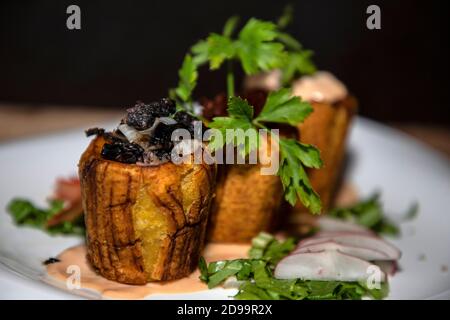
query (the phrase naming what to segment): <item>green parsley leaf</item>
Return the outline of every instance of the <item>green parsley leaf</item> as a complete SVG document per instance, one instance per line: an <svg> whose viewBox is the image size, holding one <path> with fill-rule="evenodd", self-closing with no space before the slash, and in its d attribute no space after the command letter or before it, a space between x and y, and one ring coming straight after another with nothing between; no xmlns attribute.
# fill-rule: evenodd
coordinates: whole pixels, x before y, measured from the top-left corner
<svg viewBox="0 0 450 320"><path fill-rule="evenodd" d="M204 258L205 257L200 257L198 266L201 276L200 274L200 279L205 282L206 282L209 280L208 273L208 269L207 264Z"/></svg>
<svg viewBox="0 0 450 320"><path fill-rule="evenodd" d="M282 82L285 84L289 83L298 75L305 75L312 74L316 72L316 67L313 62L311 58L313 54L313 52L309 50L298 50L293 52L289 52L289 53L286 59L286 62L282 68Z"/></svg>
<svg viewBox="0 0 450 320"><path fill-rule="evenodd" d="M228 104L227 111L230 117L237 119L241 119L246 120L249 122L253 121L254 111L253 107L249 105L247 101L242 99L238 97L231 97Z"/></svg>
<svg viewBox="0 0 450 320"><path fill-rule="evenodd" d="M226 22L224 26L222 34L226 37L231 37L235 30L239 22L240 18L239 16L231 16Z"/></svg>
<svg viewBox="0 0 450 320"><path fill-rule="evenodd" d="M239 97L230 97L228 104L228 111L229 117L216 117L208 124L209 128L218 130L221 138L225 137L225 139L219 139L217 136L213 135L208 145L209 150L213 152L221 148L226 144L232 144L239 149L238 150L243 157L250 153L253 150L257 149L259 145L259 133L253 125L252 123L253 109L246 100L244 100Z"/></svg>
<svg viewBox="0 0 450 320"><path fill-rule="evenodd" d="M16 198L10 201L7 207L7 209L16 224L23 226L28 226L36 228L43 229L51 234L74 234L81 235L85 233L83 216L73 222L65 222L47 229L46 224L48 220L63 209L64 203L59 200L53 200L49 201L49 207L46 209L37 207L31 202L25 199Z"/></svg>
<svg viewBox="0 0 450 320"><path fill-rule="evenodd" d="M261 112L258 116L255 121L259 122L263 122L286 123L295 126L303 121L313 110L311 106L308 102L301 101L299 97L292 96L292 93L290 89L283 88L277 91L269 93L267 100Z"/></svg>
<svg viewBox="0 0 450 320"><path fill-rule="evenodd" d="M208 58L210 62L210 69L215 70L219 68L226 59L230 59L234 57L235 53L235 46L231 39L225 36L213 33L207 38L208 48Z"/></svg>
<svg viewBox="0 0 450 320"><path fill-rule="evenodd" d="M191 47L191 51L193 55L193 61L195 65L199 66L204 64L209 61L208 60L208 54L209 46L207 41L205 40L201 40Z"/></svg>
<svg viewBox="0 0 450 320"><path fill-rule="evenodd" d="M379 193L375 193L374 195L351 206L332 209L329 213L331 216L359 224L368 228L379 234L382 234L394 236L398 236L400 232L400 228L385 216ZM413 204L404 215L403 220L409 220L417 215L418 204Z"/></svg>
<svg viewBox="0 0 450 320"><path fill-rule="evenodd" d="M185 57L181 68L179 71L179 82L178 86L175 90L175 92L180 99L184 102L188 102L192 100L191 96L194 89L196 87L198 75L197 68L196 64L193 61L191 55L187 54Z"/></svg>
<svg viewBox="0 0 450 320"><path fill-rule="evenodd" d="M283 11L282 15L278 18L277 22L277 26L281 29L283 29L287 27L288 25L292 23L293 19L294 9L292 5L293 4L288 4L283 9Z"/></svg>
<svg viewBox="0 0 450 320"><path fill-rule="evenodd" d="M322 164L318 150L311 146L302 144L293 139L280 139L279 141L281 158L278 174L280 176L285 192L285 199L293 206L296 204L298 197L305 207L309 209L313 213L319 213L321 210L321 202L318 194L313 190L308 177L302 165L303 164L315 168L319 168ZM309 152L306 156L304 153L305 149Z"/></svg>
<svg viewBox="0 0 450 320"><path fill-rule="evenodd" d="M221 269L217 271L213 274L208 276L208 288L213 288L220 284L221 283L229 277L235 275L242 269L243 265L243 263L239 260L232 260L226 262Z"/></svg>
<svg viewBox="0 0 450 320"><path fill-rule="evenodd" d="M300 42L292 36L290 34L282 32L278 32L276 38L286 46L286 48L290 49L291 50L298 51L302 50L302 46Z"/></svg>
<svg viewBox="0 0 450 320"><path fill-rule="evenodd" d="M295 125L302 121L312 110L311 106L297 97L292 97L288 89L282 89L270 94L262 111L258 117L253 120L254 111L248 102L238 97L230 97L228 104L229 117L216 117L207 125L211 128L218 130L218 134L211 137L208 147L211 152L217 151L226 144L234 144L240 154L244 157L259 147L260 137L256 126L260 127L260 122L277 122ZM310 168L320 168L322 164L319 151L311 145L303 144L293 139L279 139L281 159L278 172L284 188L286 200L294 206L298 199L315 214L321 210L321 203L317 194L312 188L303 166Z"/></svg>
<svg viewBox="0 0 450 320"><path fill-rule="evenodd" d="M273 41L277 35L276 25L270 22L263 21L253 18L248 21L239 34L239 39L236 44L237 48L237 53L243 68L246 74L255 74L262 71L268 71L283 66L286 55L283 44Z"/></svg>

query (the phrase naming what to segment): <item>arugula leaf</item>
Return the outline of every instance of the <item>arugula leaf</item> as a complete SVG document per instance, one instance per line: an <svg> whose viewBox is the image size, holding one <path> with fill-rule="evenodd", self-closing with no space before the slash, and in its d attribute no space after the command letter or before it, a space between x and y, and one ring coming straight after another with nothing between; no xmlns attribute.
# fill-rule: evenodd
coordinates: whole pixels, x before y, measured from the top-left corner
<svg viewBox="0 0 450 320"><path fill-rule="evenodd" d="M380 200L380 195L376 193L367 199L348 207L338 208L332 209L329 213L331 216L359 224L368 228L379 234L384 234L394 236L398 236L400 232L400 228L385 216L382 204ZM418 208L417 204L413 204L404 217L405 220L415 217Z"/></svg>
<svg viewBox="0 0 450 320"><path fill-rule="evenodd" d="M302 144L296 140L292 139L279 139L280 151L280 167L278 173L281 179L285 193L285 199L294 207L298 197L305 207L309 209L313 213L319 213L321 210L321 203L319 195L314 191L302 164L308 167L319 168L322 164L320 157L319 151L310 145Z"/></svg>
<svg viewBox="0 0 450 320"><path fill-rule="evenodd" d="M299 97L292 96L292 90L284 88L277 91L269 93L265 104L261 112L256 119L257 122L265 122L286 123L295 126L305 120L305 119L313 110L311 106L308 102L301 101Z"/></svg>
<svg viewBox="0 0 450 320"><path fill-rule="evenodd" d="M63 209L64 203L59 200L53 200L49 201L49 206L47 209L39 208L29 201L25 199L16 198L10 201L7 207L7 210L12 217L15 223L19 225L28 226L45 230L51 234L76 234L80 235L84 234L84 222L82 217L73 222L66 221L61 224L54 226L50 228L46 228L46 224L48 220Z"/></svg>

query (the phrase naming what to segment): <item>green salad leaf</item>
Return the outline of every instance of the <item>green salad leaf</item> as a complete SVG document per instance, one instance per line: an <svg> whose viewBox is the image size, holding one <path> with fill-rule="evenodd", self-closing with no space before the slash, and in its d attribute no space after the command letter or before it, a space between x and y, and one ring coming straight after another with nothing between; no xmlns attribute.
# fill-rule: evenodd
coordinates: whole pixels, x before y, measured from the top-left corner
<svg viewBox="0 0 450 320"><path fill-rule="evenodd" d="M381 299L388 295L388 283L382 283L380 289L368 289L364 283L360 282L328 281L311 281L298 279L284 280L274 278L273 271L279 261L295 248L296 242L292 237L282 241L275 239L271 234L261 233L252 240L252 246L249 253L249 259L241 259L210 262L208 266L202 257L199 266L201 274L200 279L207 284L209 289L221 285L229 277L234 277L240 282L238 294L234 298L244 300L325 300L360 299L366 296L376 299Z"/></svg>
<svg viewBox="0 0 450 320"><path fill-rule="evenodd" d="M383 234L393 236L397 236L401 233L399 227L385 216L379 193L375 193L370 197L351 206L332 209L328 215L364 226L379 234ZM418 208L418 204L414 203L404 215L403 220L409 220L413 218L417 215Z"/></svg>
<svg viewBox="0 0 450 320"><path fill-rule="evenodd" d="M7 207L7 210L12 217L15 223L19 225L28 226L44 230L51 234L70 234L83 235L85 232L84 222L82 216L72 222L66 221L60 224L47 228L46 224L48 220L63 209L64 203L59 200L49 200L49 207L45 209L37 207L31 202L25 199L17 198L10 201Z"/></svg>

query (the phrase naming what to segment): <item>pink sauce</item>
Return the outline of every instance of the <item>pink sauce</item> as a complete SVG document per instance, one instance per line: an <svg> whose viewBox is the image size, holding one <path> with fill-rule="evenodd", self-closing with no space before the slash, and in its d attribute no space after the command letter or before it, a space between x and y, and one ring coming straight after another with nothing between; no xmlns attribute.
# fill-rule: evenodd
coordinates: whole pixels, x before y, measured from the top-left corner
<svg viewBox="0 0 450 320"><path fill-rule="evenodd" d="M69 266L74 265L80 267L80 283L81 289L89 289L99 293L102 298L123 299L143 299L146 297L157 294L165 294L186 293L207 290L207 286L198 279L200 274L198 270L194 271L190 276L174 281L148 283L142 286L128 285L108 280L95 273L86 260L86 248L83 244L63 251L58 257L60 262L48 265L47 270L48 282L62 288L66 288L66 281L72 274L67 272ZM246 257L250 246L245 244L208 244L205 248L203 254L204 258L209 262L220 260L226 260Z"/></svg>

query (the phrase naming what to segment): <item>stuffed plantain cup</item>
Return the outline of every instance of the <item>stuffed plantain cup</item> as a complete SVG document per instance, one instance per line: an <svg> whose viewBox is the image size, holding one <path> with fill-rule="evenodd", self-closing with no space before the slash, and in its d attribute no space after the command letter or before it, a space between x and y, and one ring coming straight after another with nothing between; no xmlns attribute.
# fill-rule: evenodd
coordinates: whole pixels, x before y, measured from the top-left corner
<svg viewBox="0 0 450 320"><path fill-rule="evenodd" d="M216 170L215 165L187 163L175 164L168 159L174 143L170 140L171 134L176 128L185 128L191 132L193 118L181 111L175 114L175 106L170 100L162 99L161 101L147 105L140 103L128 110L127 116L115 132L105 132L101 129L89 130L88 134L98 135L90 144L80 159L79 170L87 234L88 259L99 274L111 280L131 284L144 284L150 281L171 280L187 276L196 268L203 245L211 200L214 190Z"/></svg>
<svg viewBox="0 0 450 320"><path fill-rule="evenodd" d="M304 122L298 125L298 136L302 142L316 146L321 152L323 167L318 170L309 170L309 175L312 186L320 196L324 210L328 209L332 203L341 171L345 150L347 134L353 117L357 109L357 100L349 94L345 86L331 74L322 70L309 76L302 77L292 83L293 94L311 103L314 110ZM245 88L251 92L272 91L280 88L282 75L280 69L245 78ZM309 211L299 203L293 211L304 213Z"/></svg>
<svg viewBox="0 0 450 320"><path fill-rule="evenodd" d="M276 225L278 212L282 202L283 190L279 177L272 175L261 175L262 164L257 164L237 164L219 165L216 189L216 195L213 200L207 234L207 239L213 242L236 243L243 243L248 242L262 231L271 231ZM201 102L203 106L203 116L210 119L216 116L222 116L226 114L226 105L227 101L225 95L217 95L213 100L203 99ZM265 92L254 92L245 97L259 112L268 96Z"/></svg>
<svg viewBox="0 0 450 320"><path fill-rule="evenodd" d="M213 202L207 236L210 241L215 242L235 243L248 242L262 231L272 231L277 225L278 213L283 197L283 190L282 185L278 176L270 175L261 175L261 169L265 166L259 163L257 164L233 165L221 165L219 168L219 177L217 184L216 196Z"/></svg>
<svg viewBox="0 0 450 320"><path fill-rule="evenodd" d="M314 188L321 198L324 210L328 209L332 203L337 188L338 180L342 169L342 165L345 153L347 136L352 119L357 109L357 102L355 98L349 95L345 86L330 73L321 71L311 76L305 76L294 82L293 87L294 94L300 96L304 99L310 101L314 111L303 123L298 126L299 134L301 140L306 143L314 145L321 151L322 160L324 164L322 168L318 170L311 170L310 175L311 182ZM303 212L307 212L306 208L299 204L296 211Z"/></svg>
<svg viewBox="0 0 450 320"><path fill-rule="evenodd" d="M263 231L274 231L280 224L284 190L280 177L274 174L265 175L261 173L263 169L273 165L272 161L277 161L268 156L259 159L263 160L255 164L220 164L216 190L216 196L213 201L207 235L207 239L213 242L238 243L246 243ZM224 115L226 111L226 100L223 95L219 95L213 100L205 99L201 101L203 108L203 115L208 118ZM259 114L267 100L267 93L262 91L248 92L244 97L248 103L254 107L255 114ZM282 138L297 138L297 128L281 124L275 124ZM277 145L272 143L269 135L267 142L261 144L260 148L265 149L271 154L280 152L279 148L273 149Z"/></svg>

